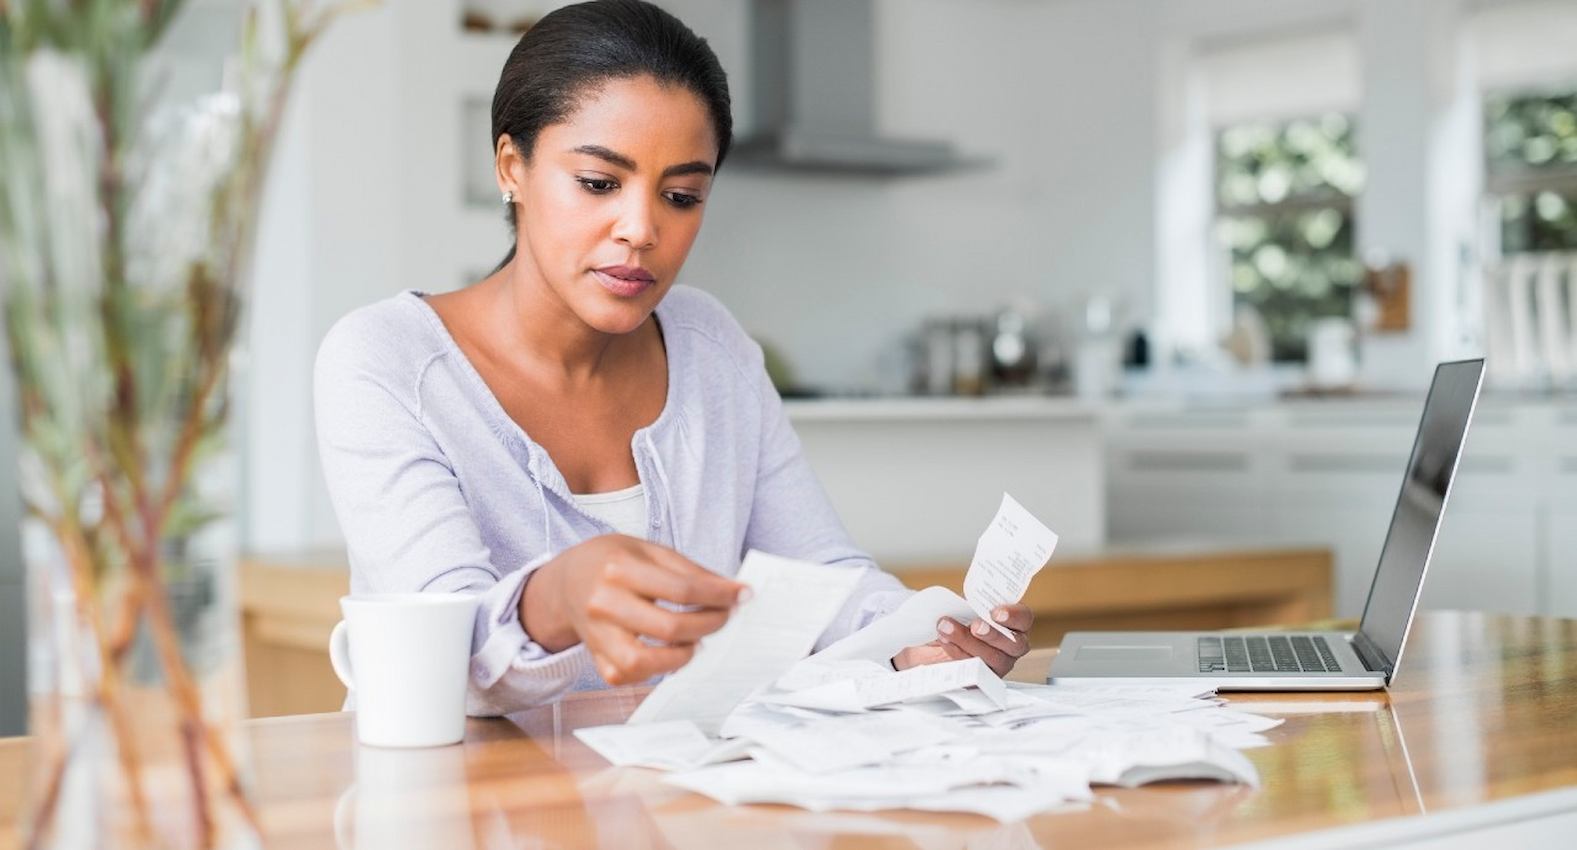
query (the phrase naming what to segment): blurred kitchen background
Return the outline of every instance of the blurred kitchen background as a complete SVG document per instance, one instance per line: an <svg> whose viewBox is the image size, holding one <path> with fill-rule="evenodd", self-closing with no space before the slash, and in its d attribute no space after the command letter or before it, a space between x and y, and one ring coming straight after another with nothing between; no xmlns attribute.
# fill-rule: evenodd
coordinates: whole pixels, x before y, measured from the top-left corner
<svg viewBox="0 0 1577 850"><path fill-rule="evenodd" d="M1426 606L1577 616L1577 199L1577 2L1527 0L659 0L711 43L731 76L738 146L722 170L682 282L714 292L762 344L810 458L859 543L916 584L956 576L1005 489L1064 536L1039 605L1052 625L1235 625L1360 614L1434 362L1487 353L1491 373L1426 590ZM481 278L506 252L508 236L491 171L488 106L503 62L522 30L559 3L528 0L385 0L381 8L343 19L309 58L289 114L267 198L240 393L254 711L299 710L282 693L300 665L316 665L344 583L341 541L315 455L309 378L318 340L341 314L402 289L449 290ZM20 574L12 521L2 518L0 564L0 731L20 689ZM214 73L239 20L235 0L198 0L177 31L194 80ZM0 511L15 512L12 481L2 481Z"/></svg>

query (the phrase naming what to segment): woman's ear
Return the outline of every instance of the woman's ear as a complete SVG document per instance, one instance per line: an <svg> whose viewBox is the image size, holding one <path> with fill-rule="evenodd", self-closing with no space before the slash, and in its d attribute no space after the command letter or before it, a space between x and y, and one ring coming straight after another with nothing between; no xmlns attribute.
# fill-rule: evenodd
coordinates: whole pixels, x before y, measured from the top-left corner
<svg viewBox="0 0 1577 850"><path fill-rule="evenodd" d="M501 196L511 194L515 197L521 196L525 167L525 162L513 140L508 134L501 134L495 142L495 177Z"/></svg>

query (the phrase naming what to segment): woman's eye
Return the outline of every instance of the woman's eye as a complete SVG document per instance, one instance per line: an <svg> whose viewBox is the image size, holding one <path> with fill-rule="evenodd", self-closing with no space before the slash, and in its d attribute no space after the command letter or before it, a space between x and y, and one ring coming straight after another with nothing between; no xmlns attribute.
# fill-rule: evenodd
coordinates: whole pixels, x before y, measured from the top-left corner
<svg viewBox="0 0 1577 850"><path fill-rule="evenodd" d="M588 191L594 194L605 194L615 188L617 184L612 180L592 178L577 178L578 182L582 184Z"/></svg>
<svg viewBox="0 0 1577 850"><path fill-rule="evenodd" d="M698 196L681 193L670 193L668 197L672 203L681 208L690 208L698 205L703 202Z"/></svg>

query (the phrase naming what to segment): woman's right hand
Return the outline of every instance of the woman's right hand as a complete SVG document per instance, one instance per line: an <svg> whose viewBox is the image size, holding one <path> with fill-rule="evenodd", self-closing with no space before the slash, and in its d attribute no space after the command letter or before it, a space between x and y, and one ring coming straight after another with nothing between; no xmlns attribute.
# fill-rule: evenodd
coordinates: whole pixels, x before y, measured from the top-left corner
<svg viewBox="0 0 1577 850"><path fill-rule="evenodd" d="M593 538L568 549L536 570L527 580L520 604L521 621L531 639L552 653L585 642L601 677L611 685L633 684L682 667L693 655L700 639L722 627L735 605L748 599L749 587L706 570L672 549L629 536L609 534ZM674 612L656 604L659 599L687 607Z"/></svg>

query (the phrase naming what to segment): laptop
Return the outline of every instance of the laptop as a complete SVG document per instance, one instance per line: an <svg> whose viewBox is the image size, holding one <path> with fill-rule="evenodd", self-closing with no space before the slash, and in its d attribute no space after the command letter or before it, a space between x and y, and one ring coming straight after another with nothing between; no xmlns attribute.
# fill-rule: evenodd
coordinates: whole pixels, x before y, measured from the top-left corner
<svg viewBox="0 0 1577 850"><path fill-rule="evenodd" d="M1064 637L1049 673L1049 681L1110 681L1117 679L1213 683L1218 690L1370 690L1388 686L1398 667L1483 379L1483 358L1441 363L1436 368L1390 525L1357 632L1315 631L1256 634L1233 632L1071 632Z"/></svg>

